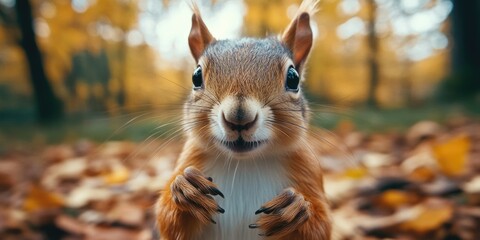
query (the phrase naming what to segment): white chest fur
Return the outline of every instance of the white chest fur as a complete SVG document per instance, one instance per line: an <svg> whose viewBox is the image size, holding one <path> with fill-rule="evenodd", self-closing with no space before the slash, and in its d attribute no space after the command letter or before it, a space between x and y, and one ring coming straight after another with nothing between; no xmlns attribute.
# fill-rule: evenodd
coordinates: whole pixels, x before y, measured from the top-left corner
<svg viewBox="0 0 480 240"><path fill-rule="evenodd" d="M225 200L218 196L215 198L221 207L225 208L225 213L216 215L214 219L217 223L208 227L199 239L206 240L248 240L261 239L259 230L247 228L249 224L255 223L258 217L255 213L263 204L276 196L284 189L289 187L290 183L287 178L283 164L275 159L267 160L233 160L229 163L218 158L213 165L209 166L204 169L206 176L211 176L225 196Z"/></svg>

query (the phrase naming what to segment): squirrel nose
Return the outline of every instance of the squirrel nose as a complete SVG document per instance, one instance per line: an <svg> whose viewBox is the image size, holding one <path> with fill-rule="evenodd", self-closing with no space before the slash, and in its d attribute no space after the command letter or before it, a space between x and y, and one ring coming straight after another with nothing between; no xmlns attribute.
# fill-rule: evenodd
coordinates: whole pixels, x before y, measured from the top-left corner
<svg viewBox="0 0 480 240"><path fill-rule="evenodd" d="M240 114L241 115L239 118L239 114L236 115L237 116L233 118L226 116L225 117L225 113L222 113L223 122L225 126L234 131L238 131L239 132L243 130L247 130L254 126L258 118L258 114L255 114L255 116L252 121L252 119L251 118L247 118L244 114Z"/></svg>

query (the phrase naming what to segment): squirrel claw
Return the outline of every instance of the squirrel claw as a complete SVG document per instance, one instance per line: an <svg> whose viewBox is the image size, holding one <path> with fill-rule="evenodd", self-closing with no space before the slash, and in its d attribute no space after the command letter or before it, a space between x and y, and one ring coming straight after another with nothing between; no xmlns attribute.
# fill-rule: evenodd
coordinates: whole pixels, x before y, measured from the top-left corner
<svg viewBox="0 0 480 240"><path fill-rule="evenodd" d="M264 231L258 235L263 236L284 236L290 233L296 229L308 219L309 215L310 203L304 199L303 195L297 192L292 188L288 188L279 195L270 201L266 203L254 213L257 214L264 213L259 218L256 223L248 225L252 229L258 228Z"/></svg>
<svg viewBox="0 0 480 240"><path fill-rule="evenodd" d="M259 209L254 213L257 215L261 213L268 214L278 211L286 207L292 203L295 200L296 194L293 189L289 188L285 190L279 195L272 200L263 205L260 209Z"/></svg>
<svg viewBox="0 0 480 240"><path fill-rule="evenodd" d="M216 187L212 187L211 190L212 190L211 194L214 195L218 195L222 197L223 198L225 198L223 193L217 188Z"/></svg>
<svg viewBox="0 0 480 240"><path fill-rule="evenodd" d="M205 223L210 222L216 224L212 217L215 213L223 213L226 211L221 207L220 207L212 196L218 195L224 197L223 193L218 189L216 185L207 178L197 169L193 167L187 167L182 174L177 175L177 176L170 186L172 194L172 200L181 210L190 212L200 220Z"/></svg>
<svg viewBox="0 0 480 240"><path fill-rule="evenodd" d="M256 211L255 214L256 215L257 215L267 210L267 208L263 207L262 207Z"/></svg>

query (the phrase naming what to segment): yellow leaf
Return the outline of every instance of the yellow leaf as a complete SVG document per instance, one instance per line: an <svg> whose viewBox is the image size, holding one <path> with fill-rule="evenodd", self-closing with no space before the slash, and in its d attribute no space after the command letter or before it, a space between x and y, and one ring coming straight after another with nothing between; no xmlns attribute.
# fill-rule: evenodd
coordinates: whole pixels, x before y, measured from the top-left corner
<svg viewBox="0 0 480 240"><path fill-rule="evenodd" d="M441 170L448 176L458 176L464 173L469 150L471 142L468 136L464 135L459 135L443 143L439 143L433 146L433 152Z"/></svg>
<svg viewBox="0 0 480 240"><path fill-rule="evenodd" d="M420 166L416 168L409 174L408 178L415 181L424 182L428 182L434 180L435 176L436 177L435 173L431 168L424 166Z"/></svg>
<svg viewBox="0 0 480 240"><path fill-rule="evenodd" d="M30 187L30 190L24 202L23 206L26 211L33 212L39 210L51 208L56 208L60 207L64 205L64 199L59 195L52 192L47 191L39 186L35 186Z"/></svg>
<svg viewBox="0 0 480 240"><path fill-rule="evenodd" d="M453 213L453 209L452 205L447 202L443 201L435 200L431 200L421 205L421 209L419 215L415 218L407 221L401 224L401 228L407 231L412 231L420 233L424 233L438 228L451 218Z"/></svg>
<svg viewBox="0 0 480 240"><path fill-rule="evenodd" d="M120 166L116 166L112 169L113 170L105 175L104 176L104 181L108 184L119 184L123 183L128 180L130 176L130 172L129 171L126 167Z"/></svg>
<svg viewBox="0 0 480 240"><path fill-rule="evenodd" d="M385 206L394 208L411 203L417 199L417 198L414 194L399 190L391 190L384 192L380 197L380 202Z"/></svg>
<svg viewBox="0 0 480 240"><path fill-rule="evenodd" d="M366 169L362 168L349 168L351 169L347 169L344 173L346 177L358 179L365 177L367 174L367 173Z"/></svg>

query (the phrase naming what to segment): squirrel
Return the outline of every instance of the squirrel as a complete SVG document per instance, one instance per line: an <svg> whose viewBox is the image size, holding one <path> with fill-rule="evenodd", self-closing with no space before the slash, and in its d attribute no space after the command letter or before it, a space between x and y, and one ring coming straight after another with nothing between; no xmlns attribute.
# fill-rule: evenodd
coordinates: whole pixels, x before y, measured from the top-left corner
<svg viewBox="0 0 480 240"><path fill-rule="evenodd" d="M305 0L300 6L297 14L280 37L255 38L243 38L232 40L216 40L207 28L196 5L192 4L193 16L188 42L192 54L198 65L192 75L193 90L184 105L182 126L187 137L173 174L156 203L156 219L161 238L169 240L193 239L210 240L220 239L229 240L280 239L327 240L331 238L331 224L330 211L323 187L322 169L308 142L309 107L301 89L306 61L314 40L309 19L316 10L317 0Z"/></svg>

